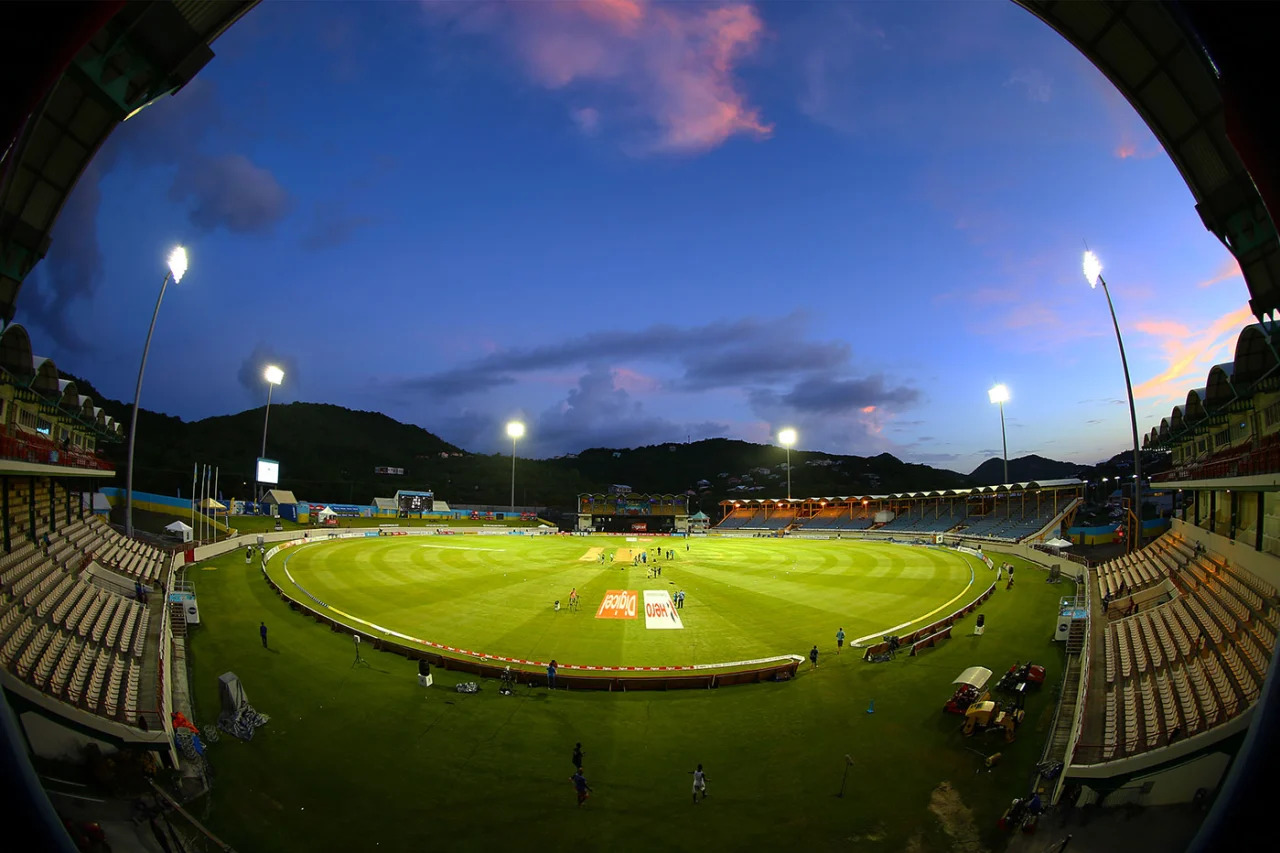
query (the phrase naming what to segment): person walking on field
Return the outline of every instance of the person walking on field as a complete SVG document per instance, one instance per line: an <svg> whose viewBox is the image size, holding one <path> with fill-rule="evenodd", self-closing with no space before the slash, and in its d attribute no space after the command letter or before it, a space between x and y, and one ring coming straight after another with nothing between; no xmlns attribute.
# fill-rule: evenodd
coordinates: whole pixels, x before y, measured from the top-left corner
<svg viewBox="0 0 1280 853"><path fill-rule="evenodd" d="M580 742L577 742L573 751L572 759L573 765L578 772L581 773L582 769L584 753Z"/></svg>
<svg viewBox="0 0 1280 853"><path fill-rule="evenodd" d="M809 656L811 663L811 669L816 669L818 664L818 658L819 654L817 645L815 644L811 650Z"/></svg>
<svg viewBox="0 0 1280 853"><path fill-rule="evenodd" d="M260 622L260 636L263 648L268 648L268 642L267 638L268 630L264 622Z"/></svg>
<svg viewBox="0 0 1280 853"><path fill-rule="evenodd" d="M548 688L554 690L555 688L555 684L557 669L557 663L553 658L550 662L547 668Z"/></svg>
<svg viewBox="0 0 1280 853"><path fill-rule="evenodd" d="M836 634L837 646L837 654L840 654L845 638L845 633L842 627L838 629Z"/></svg>
<svg viewBox="0 0 1280 853"><path fill-rule="evenodd" d="M707 779L703 770L703 764L698 764L695 771L690 771L694 778L692 791L693 803L697 805L699 798L699 793L704 800L707 795L706 790L706 783Z"/></svg>
<svg viewBox="0 0 1280 853"><path fill-rule="evenodd" d="M588 797L591 790L585 779L579 767L576 772L570 778L575 787L577 795L577 802L578 808L582 806Z"/></svg>

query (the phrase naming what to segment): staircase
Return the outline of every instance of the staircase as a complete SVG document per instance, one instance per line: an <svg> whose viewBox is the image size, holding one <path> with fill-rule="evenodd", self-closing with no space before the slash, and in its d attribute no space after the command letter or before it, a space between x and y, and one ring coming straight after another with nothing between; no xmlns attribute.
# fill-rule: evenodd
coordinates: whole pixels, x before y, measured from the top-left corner
<svg viewBox="0 0 1280 853"><path fill-rule="evenodd" d="M1066 651L1069 657L1078 657L1083 649L1084 643L1088 628L1088 624L1087 619L1072 619L1066 644Z"/></svg>
<svg viewBox="0 0 1280 853"><path fill-rule="evenodd" d="M1064 693L1061 699L1057 714L1056 724L1051 736L1045 758L1049 760L1064 761L1075 710L1078 703L1080 691L1078 687L1081 655L1073 654L1068 657L1066 670L1063 681Z"/></svg>
<svg viewBox="0 0 1280 853"><path fill-rule="evenodd" d="M169 615L173 637L178 637L185 638L186 634L186 619L182 604L172 601L169 605Z"/></svg>

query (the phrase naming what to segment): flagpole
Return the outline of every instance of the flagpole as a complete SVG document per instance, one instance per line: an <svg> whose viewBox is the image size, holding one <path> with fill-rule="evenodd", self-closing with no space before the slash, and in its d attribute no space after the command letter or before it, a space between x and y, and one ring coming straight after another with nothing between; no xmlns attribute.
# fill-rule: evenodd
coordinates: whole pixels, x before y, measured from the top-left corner
<svg viewBox="0 0 1280 853"><path fill-rule="evenodd" d="M215 467L214 480L214 501L218 501L218 477L220 470L220 466ZM215 544L218 540L218 531L215 523L213 527L213 536ZM215 521L216 523L216 510L215 512Z"/></svg>
<svg viewBox="0 0 1280 853"><path fill-rule="evenodd" d="M198 462L193 462L193 477L191 493L191 526L193 534L196 526L195 516L197 497L197 488L198 466Z"/></svg>

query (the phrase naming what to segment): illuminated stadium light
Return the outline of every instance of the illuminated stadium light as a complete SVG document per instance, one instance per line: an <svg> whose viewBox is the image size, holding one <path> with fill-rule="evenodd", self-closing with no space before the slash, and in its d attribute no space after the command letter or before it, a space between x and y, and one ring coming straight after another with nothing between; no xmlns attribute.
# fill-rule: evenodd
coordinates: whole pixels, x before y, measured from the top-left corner
<svg viewBox="0 0 1280 853"><path fill-rule="evenodd" d="M1136 416L1136 410L1131 381L1121 334L1107 284L1102 274L1103 265L1097 255L1086 249L1083 258L1083 272L1092 289L1100 283L1106 297L1116 337L1126 385L1131 420L1134 466L1134 478L1133 508L1138 529L1137 535L1129 538L1126 546L1130 549L1135 549L1141 546L1141 516L1142 512L1141 483L1141 458Z"/></svg>
<svg viewBox="0 0 1280 853"><path fill-rule="evenodd" d="M188 268L188 260L185 248L181 246L177 246L172 251L169 256L167 261L174 283L179 283Z"/></svg>
<svg viewBox="0 0 1280 853"><path fill-rule="evenodd" d="M268 385L268 397L264 414L264 425L260 459L266 458L266 444L268 432L269 414L273 390L275 386L281 384L284 377L284 371L276 365L267 365L264 370L263 377ZM258 485L262 485L261 480Z"/></svg>
<svg viewBox="0 0 1280 853"><path fill-rule="evenodd" d="M511 486L511 513L514 514L515 502L515 475L516 441L525 435L525 426L522 422L516 421L509 421L506 426L506 434L512 439L512 463Z"/></svg>
<svg viewBox="0 0 1280 853"><path fill-rule="evenodd" d="M797 439L797 434L795 429L791 428L785 428L779 432L778 437L780 442L786 449L787 477L787 500L791 501L791 468L789 459L790 449Z"/></svg>
<svg viewBox="0 0 1280 853"><path fill-rule="evenodd" d="M1085 251L1083 258L1083 271L1086 279L1092 288L1096 288L1101 279L1102 265L1096 254L1091 251Z"/></svg>
<svg viewBox="0 0 1280 853"><path fill-rule="evenodd" d="M1003 480L1005 484L1009 483L1008 465L1007 444L1003 406L1004 402L1009 401L1010 395L1007 386L1003 384L997 384L988 390L990 402L998 404L1000 409L1002 433L1002 442L1004 466L1004 475Z"/></svg>
<svg viewBox="0 0 1280 853"><path fill-rule="evenodd" d="M125 529L126 536L133 537L132 497L133 466L138 407L140 402L140 395L149 349L160 307L170 278L176 283L180 282L188 267L187 255L183 247L177 246L170 253L167 260L168 271L164 277L142 353L131 416L129 432L129 441L127 455Z"/></svg>

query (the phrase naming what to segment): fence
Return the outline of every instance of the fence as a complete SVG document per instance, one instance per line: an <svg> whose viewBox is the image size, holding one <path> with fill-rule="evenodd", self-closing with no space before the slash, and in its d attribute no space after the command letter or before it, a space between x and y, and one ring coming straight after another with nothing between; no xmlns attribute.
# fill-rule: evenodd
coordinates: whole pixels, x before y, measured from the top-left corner
<svg viewBox="0 0 1280 853"><path fill-rule="evenodd" d="M950 638L950 630L954 623L974 610L994 593L996 586L994 581L979 597L946 617L916 631L898 638L899 647L912 646L910 654L915 656L918 644L921 648L932 646L937 640ZM868 661L875 655L883 654L889 650L890 644L886 641L867 647L863 659Z"/></svg>

